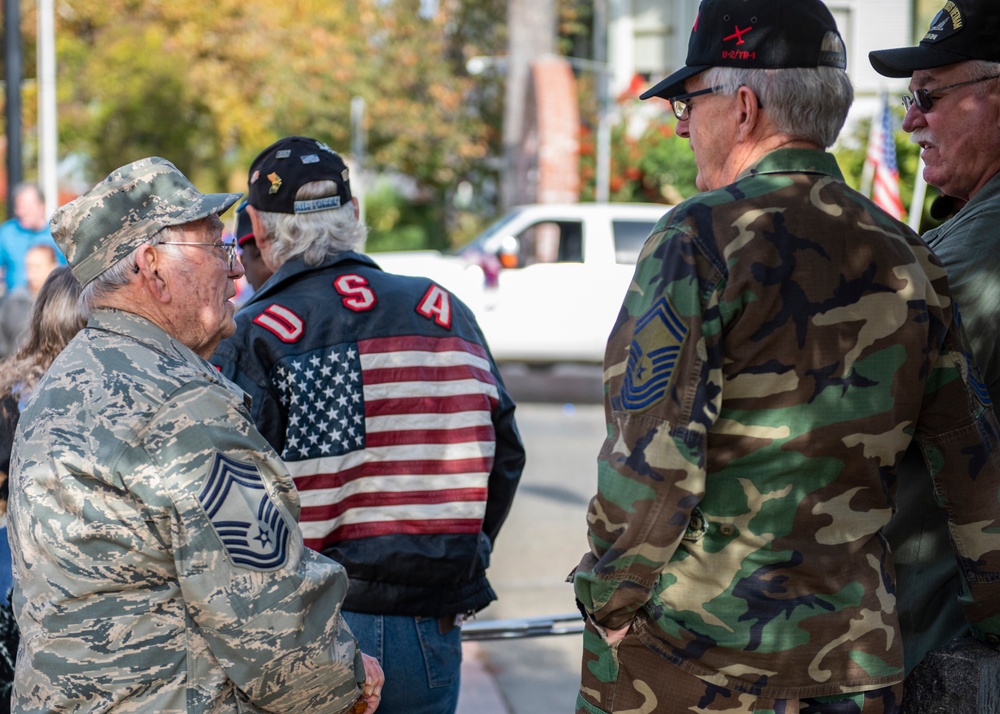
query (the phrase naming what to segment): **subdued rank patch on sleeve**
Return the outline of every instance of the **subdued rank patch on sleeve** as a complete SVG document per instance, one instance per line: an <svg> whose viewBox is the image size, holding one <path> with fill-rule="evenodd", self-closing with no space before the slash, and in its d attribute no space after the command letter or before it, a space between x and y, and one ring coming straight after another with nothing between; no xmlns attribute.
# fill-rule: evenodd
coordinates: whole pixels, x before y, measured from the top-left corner
<svg viewBox="0 0 1000 714"><path fill-rule="evenodd" d="M992 406L992 401L991 396L970 353L964 352L970 386L982 406Z"/></svg>
<svg viewBox="0 0 1000 714"><path fill-rule="evenodd" d="M269 570L281 567L287 559L290 531L280 512L270 499L255 465L236 461L217 453L209 476L199 495L199 500L234 563L255 569Z"/></svg>
<svg viewBox="0 0 1000 714"><path fill-rule="evenodd" d="M637 319L622 389L622 406L630 410L644 410L662 400L667 393L681 349L689 331L666 297L662 297L644 314Z"/></svg>

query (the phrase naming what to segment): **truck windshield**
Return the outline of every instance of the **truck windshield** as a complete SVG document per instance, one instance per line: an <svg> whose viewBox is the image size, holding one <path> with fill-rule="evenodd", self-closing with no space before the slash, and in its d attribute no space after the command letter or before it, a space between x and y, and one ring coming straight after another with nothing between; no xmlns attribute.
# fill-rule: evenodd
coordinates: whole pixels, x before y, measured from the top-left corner
<svg viewBox="0 0 1000 714"><path fill-rule="evenodd" d="M469 257L475 254L497 254L501 247L500 243L505 236L505 229L521 212L517 208L502 216L471 241L463 246L448 252L454 255Z"/></svg>

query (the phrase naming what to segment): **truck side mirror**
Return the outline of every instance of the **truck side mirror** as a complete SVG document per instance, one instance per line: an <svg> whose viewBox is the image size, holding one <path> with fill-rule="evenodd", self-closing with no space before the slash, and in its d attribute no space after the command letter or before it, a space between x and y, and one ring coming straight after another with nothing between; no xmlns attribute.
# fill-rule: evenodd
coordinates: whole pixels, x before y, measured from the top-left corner
<svg viewBox="0 0 1000 714"><path fill-rule="evenodd" d="M502 267L507 269L518 267L519 261L520 244L518 238L514 236L505 236L501 242L501 245L497 255Z"/></svg>

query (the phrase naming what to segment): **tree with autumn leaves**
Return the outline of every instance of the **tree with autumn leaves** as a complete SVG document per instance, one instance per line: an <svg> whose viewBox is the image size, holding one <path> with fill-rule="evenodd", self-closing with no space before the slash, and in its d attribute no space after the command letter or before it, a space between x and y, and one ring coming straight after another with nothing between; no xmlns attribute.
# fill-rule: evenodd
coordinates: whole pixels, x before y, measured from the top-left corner
<svg viewBox="0 0 1000 714"><path fill-rule="evenodd" d="M87 180L94 181L122 164L147 155L165 155L205 190L241 190L247 166L260 149L288 133L314 136L347 154L351 148L351 98L364 99L367 168L408 176L425 199L443 206L461 182L482 182L483 162L497 153L499 116L500 78L471 77L465 69L467 56L504 54L505 3L501 0L442 0L439 12L425 13L420 0L295 0L280 2L218 0L208 3L185 0L56 0L56 29L60 154L84 157ZM34 74L36 7L24 2L22 16L27 78ZM29 133L37 125L33 97L25 94L25 128Z"/></svg>
<svg viewBox="0 0 1000 714"><path fill-rule="evenodd" d="M384 247L447 247L462 242L494 217L503 104L503 73L470 76L465 64L469 57L507 54L506 0L439 0L433 14L421 0L287 0L280 2L257 0L56 0L56 26L60 155L82 157L86 181L94 181L129 161L154 154L169 158L203 190L243 190L246 167L261 148L289 133L315 136L348 155L351 149L351 100L357 96L364 100L365 174L406 176L407 193L365 185L373 242ZM558 0L560 50L567 54L584 54L588 40L588 1ZM26 78L34 75L36 11L34 3L22 3ZM644 175L646 186L616 190L615 199L634 200L655 195L654 179ZM24 98L26 131L38 126L30 80ZM632 141L618 130L616 154L636 154ZM632 165L619 164L617 180L634 172ZM384 240L398 235L408 242L398 246Z"/></svg>

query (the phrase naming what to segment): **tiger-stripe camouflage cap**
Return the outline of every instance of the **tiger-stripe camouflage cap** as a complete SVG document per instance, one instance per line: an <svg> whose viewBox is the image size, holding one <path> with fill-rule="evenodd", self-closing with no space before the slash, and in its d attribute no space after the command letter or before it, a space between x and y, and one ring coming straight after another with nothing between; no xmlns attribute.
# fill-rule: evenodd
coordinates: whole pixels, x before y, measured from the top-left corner
<svg viewBox="0 0 1000 714"><path fill-rule="evenodd" d="M133 162L116 170L86 193L57 210L49 223L53 236L65 255L73 273L82 284L86 285L148 240L163 228L180 225L224 212L242 197L237 193L201 194L171 162L159 157L150 157Z"/></svg>

